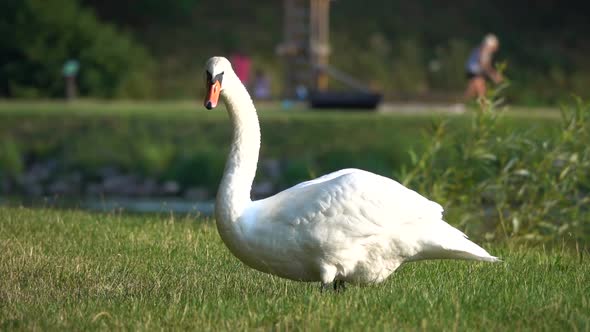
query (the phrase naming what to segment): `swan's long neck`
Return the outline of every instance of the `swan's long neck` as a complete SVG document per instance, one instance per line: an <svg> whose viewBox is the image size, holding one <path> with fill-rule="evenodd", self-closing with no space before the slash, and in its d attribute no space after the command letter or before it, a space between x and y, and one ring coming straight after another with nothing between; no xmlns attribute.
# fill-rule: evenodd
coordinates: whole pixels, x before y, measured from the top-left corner
<svg viewBox="0 0 590 332"><path fill-rule="evenodd" d="M260 145L260 130L257 113L251 98L246 89L236 76L232 81L222 92L221 96L226 105L232 125L233 133L230 152L226 164L223 176L218 190L215 210L218 228L223 235L232 231L235 223L242 214L247 206L251 201L250 193L257 167Z"/></svg>

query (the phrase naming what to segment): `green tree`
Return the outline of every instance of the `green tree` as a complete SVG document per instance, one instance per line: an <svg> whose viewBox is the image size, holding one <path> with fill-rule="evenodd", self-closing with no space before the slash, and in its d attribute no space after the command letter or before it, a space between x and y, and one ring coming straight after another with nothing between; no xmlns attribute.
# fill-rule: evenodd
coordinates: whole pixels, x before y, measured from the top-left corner
<svg viewBox="0 0 590 332"><path fill-rule="evenodd" d="M114 26L98 21L93 11L82 7L74 0L4 0L0 5L0 91L0 95L11 97L52 97L63 96L64 84L61 69L67 59L77 59L81 66L78 81L81 94L96 97L145 97L151 93L152 85L150 78L150 71L153 66L151 56L128 35L117 30Z"/></svg>

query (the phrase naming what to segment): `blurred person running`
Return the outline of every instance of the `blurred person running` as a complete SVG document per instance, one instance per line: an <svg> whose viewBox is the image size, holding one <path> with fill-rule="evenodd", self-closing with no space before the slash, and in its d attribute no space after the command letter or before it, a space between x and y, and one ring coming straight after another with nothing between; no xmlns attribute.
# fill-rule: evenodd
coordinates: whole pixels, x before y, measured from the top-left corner
<svg viewBox="0 0 590 332"><path fill-rule="evenodd" d="M484 38L481 44L472 51L466 63L466 73L468 80L468 84L465 93L465 99L468 100L476 97L479 99L485 97L487 89L486 83L486 79L489 79L495 83L500 83L503 79L502 75L494 69L493 62L493 55L499 48L499 39L493 34L487 34Z"/></svg>

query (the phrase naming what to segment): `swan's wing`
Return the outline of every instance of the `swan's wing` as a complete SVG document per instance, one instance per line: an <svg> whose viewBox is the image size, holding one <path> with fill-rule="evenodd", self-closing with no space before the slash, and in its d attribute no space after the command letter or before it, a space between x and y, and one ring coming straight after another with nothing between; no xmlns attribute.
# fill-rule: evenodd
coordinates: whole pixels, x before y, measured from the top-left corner
<svg viewBox="0 0 590 332"><path fill-rule="evenodd" d="M495 260L485 250L468 240L465 234L446 223L442 218L443 209L440 205L405 187L394 180L365 171L353 169L347 169L295 186L267 199L257 202L259 208L256 214L256 224L268 232L267 236L273 236L271 232L291 233L292 237L286 236L282 239L292 239L306 246L317 245L322 248L351 247L352 241L364 245L382 244L393 247L396 253L410 260L433 258L453 258Z"/></svg>
<svg viewBox="0 0 590 332"><path fill-rule="evenodd" d="M422 222L441 219L443 210L439 204L431 201L391 179L368 172L355 169L346 169L326 175L317 179L305 182L264 200L256 202L266 211L260 211L258 216L270 222L287 223L295 226L300 224L319 223L337 225L358 235L373 232L381 232L385 229L394 229L398 225Z"/></svg>
<svg viewBox="0 0 590 332"><path fill-rule="evenodd" d="M295 190L295 189L307 187L320 184L350 173L358 172L359 171L363 172L362 171L357 169L341 169L343 170L336 171L322 176L318 178L306 181L298 184L286 190L287 192Z"/></svg>

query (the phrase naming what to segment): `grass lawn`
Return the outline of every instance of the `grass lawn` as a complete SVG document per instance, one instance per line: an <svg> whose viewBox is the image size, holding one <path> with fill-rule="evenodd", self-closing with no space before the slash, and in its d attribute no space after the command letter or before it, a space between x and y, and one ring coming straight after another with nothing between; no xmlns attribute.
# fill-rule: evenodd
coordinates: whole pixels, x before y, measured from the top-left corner
<svg viewBox="0 0 590 332"><path fill-rule="evenodd" d="M82 212L12 208L0 208L0 330L172 329L215 330L273 329L280 330L493 330L497 331L530 330L560 331L558 330L590 331L590 267L588 255L562 248L523 247L494 244L484 245L490 252L504 259L503 263L493 264L453 261L438 261L414 263L403 266L383 284L368 286L350 285L344 294L319 293L319 284L287 281L251 270L234 258L223 245L212 222L193 217L164 215L91 214Z"/></svg>

